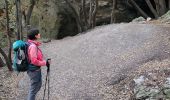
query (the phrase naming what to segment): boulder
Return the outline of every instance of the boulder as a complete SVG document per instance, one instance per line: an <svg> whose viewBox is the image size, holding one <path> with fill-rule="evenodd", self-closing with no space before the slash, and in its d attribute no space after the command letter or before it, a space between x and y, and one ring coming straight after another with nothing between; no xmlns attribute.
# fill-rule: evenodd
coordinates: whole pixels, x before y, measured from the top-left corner
<svg viewBox="0 0 170 100"><path fill-rule="evenodd" d="M162 16L157 20L159 20L163 23L165 23L170 24L170 11L167 12L167 13Z"/></svg>
<svg viewBox="0 0 170 100"><path fill-rule="evenodd" d="M135 97L135 99L140 100L144 100L142 99L147 100L169 100L170 98L170 77L169 77L165 75L165 71L151 71L153 72L149 72L144 75L142 75L134 79L135 83L134 91Z"/></svg>
<svg viewBox="0 0 170 100"><path fill-rule="evenodd" d="M132 22L133 23L145 22L146 21L145 18L141 17L140 17L133 19Z"/></svg>

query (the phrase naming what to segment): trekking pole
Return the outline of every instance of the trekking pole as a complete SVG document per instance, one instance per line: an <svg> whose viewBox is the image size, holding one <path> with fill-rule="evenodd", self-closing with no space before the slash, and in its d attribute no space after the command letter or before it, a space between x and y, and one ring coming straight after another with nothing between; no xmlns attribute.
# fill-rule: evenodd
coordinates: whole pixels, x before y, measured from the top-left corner
<svg viewBox="0 0 170 100"><path fill-rule="evenodd" d="M48 100L50 99L50 63L49 66L47 70L48 76Z"/></svg>
<svg viewBox="0 0 170 100"><path fill-rule="evenodd" d="M47 72L45 84L44 95L43 96L43 100L45 99L46 87L48 76L48 72Z"/></svg>
<svg viewBox="0 0 170 100"><path fill-rule="evenodd" d="M47 82L48 80L48 100L49 100L50 91L49 87L50 88L49 84L50 85L49 73L50 71L50 65L51 64L47 65L47 73L46 77L45 86L43 98L43 100L45 99L46 88Z"/></svg>

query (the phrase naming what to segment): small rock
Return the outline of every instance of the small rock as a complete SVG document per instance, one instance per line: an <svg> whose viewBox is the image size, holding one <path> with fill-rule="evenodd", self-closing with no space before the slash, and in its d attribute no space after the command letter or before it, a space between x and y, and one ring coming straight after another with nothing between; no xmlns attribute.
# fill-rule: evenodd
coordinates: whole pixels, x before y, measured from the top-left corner
<svg viewBox="0 0 170 100"><path fill-rule="evenodd" d="M144 81L144 76L140 76L139 78L135 79L134 80L136 85L141 85Z"/></svg>
<svg viewBox="0 0 170 100"><path fill-rule="evenodd" d="M167 80L167 84L169 84L170 86L170 77L168 77Z"/></svg>
<svg viewBox="0 0 170 100"><path fill-rule="evenodd" d="M148 17L146 20L148 22L149 20L150 22L152 18Z"/></svg>
<svg viewBox="0 0 170 100"><path fill-rule="evenodd" d="M131 22L145 22L145 18L141 17L139 17L135 19Z"/></svg>

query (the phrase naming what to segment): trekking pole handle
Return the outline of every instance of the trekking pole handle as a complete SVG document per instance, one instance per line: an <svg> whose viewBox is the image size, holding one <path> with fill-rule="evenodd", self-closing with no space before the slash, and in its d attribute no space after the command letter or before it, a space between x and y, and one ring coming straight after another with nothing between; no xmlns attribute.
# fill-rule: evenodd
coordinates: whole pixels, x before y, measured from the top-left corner
<svg viewBox="0 0 170 100"><path fill-rule="evenodd" d="M51 59L47 59L47 65L46 63L47 69L48 72L50 69L50 63Z"/></svg>

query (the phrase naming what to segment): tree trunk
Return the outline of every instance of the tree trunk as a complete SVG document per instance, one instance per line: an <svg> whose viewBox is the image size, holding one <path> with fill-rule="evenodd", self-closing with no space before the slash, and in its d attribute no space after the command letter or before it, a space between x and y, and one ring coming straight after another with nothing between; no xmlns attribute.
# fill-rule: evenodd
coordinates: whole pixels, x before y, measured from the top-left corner
<svg viewBox="0 0 170 100"><path fill-rule="evenodd" d="M75 18L77 25L79 33L80 32L82 32L82 28L81 21L79 15L74 8L70 2L71 1L66 0L65 1L71 9L73 12L73 14Z"/></svg>
<svg viewBox="0 0 170 100"><path fill-rule="evenodd" d="M30 0L30 4L26 17L26 24L29 25L30 25L30 20L32 13L35 3L35 0Z"/></svg>
<svg viewBox="0 0 170 100"><path fill-rule="evenodd" d="M92 26L92 8L93 10L92 1L94 0L90 0L90 4L89 13L89 28L93 27Z"/></svg>
<svg viewBox="0 0 170 100"><path fill-rule="evenodd" d="M140 12L143 17L147 18L148 16L136 3L134 0L130 0L134 7Z"/></svg>
<svg viewBox="0 0 170 100"><path fill-rule="evenodd" d="M155 18L158 18L159 16L155 9L154 9L152 4L151 4L150 0L145 0L152 13L154 14Z"/></svg>
<svg viewBox="0 0 170 100"><path fill-rule="evenodd" d="M20 36L19 25L19 13L18 0L15 0L16 8L16 21L17 33L17 40L20 40Z"/></svg>
<svg viewBox="0 0 170 100"><path fill-rule="evenodd" d="M6 63L9 70L10 71L12 71L13 70L10 62L9 59L5 53L0 46L0 52L4 58Z"/></svg>
<svg viewBox="0 0 170 100"><path fill-rule="evenodd" d="M98 0L95 0L94 9L92 15L92 27L93 29L96 25L96 17L98 5Z"/></svg>
<svg viewBox="0 0 170 100"><path fill-rule="evenodd" d="M35 5L35 0L30 0L30 5L28 11L26 15L26 26L28 32L29 29L31 16Z"/></svg>
<svg viewBox="0 0 170 100"><path fill-rule="evenodd" d="M19 5L19 26L20 36L21 40L23 40L22 27L22 17L21 6L21 2L22 1L18 0L19 2L18 1Z"/></svg>
<svg viewBox="0 0 170 100"><path fill-rule="evenodd" d="M4 63L1 57L0 58L0 67L3 67L4 65Z"/></svg>
<svg viewBox="0 0 170 100"><path fill-rule="evenodd" d="M167 10L166 8L166 4L165 0L159 0L160 10L159 9L160 15L161 15L165 14Z"/></svg>
<svg viewBox="0 0 170 100"><path fill-rule="evenodd" d="M160 9L159 0L153 0L155 1L156 9L157 12L160 17L160 10L159 12Z"/></svg>
<svg viewBox="0 0 170 100"><path fill-rule="evenodd" d="M98 0L90 0L90 4L89 15L89 28L94 28L96 25L96 17L98 5Z"/></svg>
<svg viewBox="0 0 170 100"><path fill-rule="evenodd" d="M17 39L20 40L21 39L22 40L23 39L22 28L22 17L21 8L21 4L20 0L15 0L16 6L16 22L17 26L16 24L17 28Z"/></svg>
<svg viewBox="0 0 170 100"><path fill-rule="evenodd" d="M8 2L9 1L5 0L5 2L6 8L5 6L6 10L6 22L7 20L6 24L7 22L6 26L7 24L6 28L8 41L8 45L9 49L8 54L8 58L10 66L8 67L10 71L12 67L11 68L12 63L11 56L11 48L12 44L11 46L11 41L9 33L9 20L8 7Z"/></svg>
<svg viewBox="0 0 170 100"><path fill-rule="evenodd" d="M13 70L10 62L9 59L5 53L0 46L0 52L4 58L5 60L9 71L12 71Z"/></svg>
<svg viewBox="0 0 170 100"><path fill-rule="evenodd" d="M82 9L83 15L85 26L85 30L87 30L89 25L88 24L88 20L86 10L86 0L82 0Z"/></svg>
<svg viewBox="0 0 170 100"><path fill-rule="evenodd" d="M168 0L168 8L170 11L170 0Z"/></svg>
<svg viewBox="0 0 170 100"><path fill-rule="evenodd" d="M111 22L109 23L114 23L116 19L115 12L116 8L117 0L112 0L113 4L112 2L113 5L112 6L111 18Z"/></svg>

